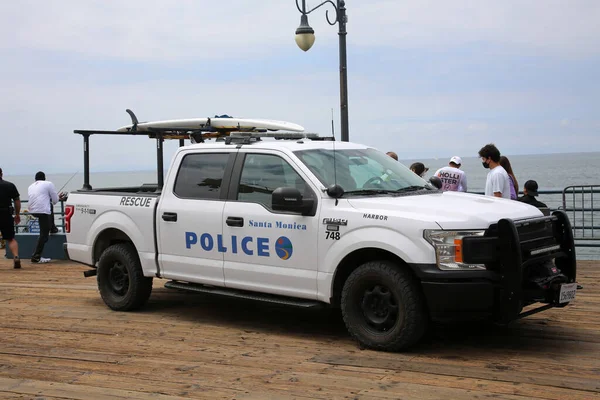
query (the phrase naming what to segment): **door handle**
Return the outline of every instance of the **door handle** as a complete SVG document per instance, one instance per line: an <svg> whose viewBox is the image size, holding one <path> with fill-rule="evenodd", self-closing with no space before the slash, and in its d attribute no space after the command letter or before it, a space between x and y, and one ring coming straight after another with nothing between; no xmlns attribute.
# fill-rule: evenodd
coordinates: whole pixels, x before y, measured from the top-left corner
<svg viewBox="0 0 600 400"><path fill-rule="evenodd" d="M237 227L243 227L244 223L244 219L241 217L228 217L226 220L226 222L228 226Z"/></svg>
<svg viewBox="0 0 600 400"><path fill-rule="evenodd" d="M162 219L165 221L176 222L177 220L177 213L169 212L164 212L162 215Z"/></svg>

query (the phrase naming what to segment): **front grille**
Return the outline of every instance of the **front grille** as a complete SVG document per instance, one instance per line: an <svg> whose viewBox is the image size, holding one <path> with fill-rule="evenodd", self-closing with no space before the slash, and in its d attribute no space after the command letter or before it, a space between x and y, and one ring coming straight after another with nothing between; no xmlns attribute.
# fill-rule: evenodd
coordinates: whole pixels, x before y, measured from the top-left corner
<svg viewBox="0 0 600 400"><path fill-rule="evenodd" d="M541 257L546 257L560 253L560 237L557 233L552 220L538 220L535 222L528 222L521 224L516 224L522 255L522 261L524 262Z"/></svg>
<svg viewBox="0 0 600 400"><path fill-rule="evenodd" d="M561 243L562 235L556 225L558 221L555 217L543 217L518 221L514 221L514 225L516 229L517 239L521 255L520 260L523 264L527 264L536 260L553 258L561 255ZM494 238L499 239L499 235L498 224L492 224L486 231L484 237L491 239ZM508 249L502 249L502 241L498 239L495 243L495 254L500 254ZM495 260L485 264L489 269L496 270L501 266Z"/></svg>

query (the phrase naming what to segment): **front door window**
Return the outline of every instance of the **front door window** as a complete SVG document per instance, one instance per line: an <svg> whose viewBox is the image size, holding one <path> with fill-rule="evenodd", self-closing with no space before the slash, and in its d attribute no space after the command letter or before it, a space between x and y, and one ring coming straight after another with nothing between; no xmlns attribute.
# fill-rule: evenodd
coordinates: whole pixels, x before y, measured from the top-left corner
<svg viewBox="0 0 600 400"><path fill-rule="evenodd" d="M271 195L274 190L280 187L289 187L296 188L302 193L305 198L313 198L312 192L299 174L284 160L279 156L268 154L247 154L245 160L241 175L239 188L237 198L239 201L259 203L270 209L271 205Z"/></svg>

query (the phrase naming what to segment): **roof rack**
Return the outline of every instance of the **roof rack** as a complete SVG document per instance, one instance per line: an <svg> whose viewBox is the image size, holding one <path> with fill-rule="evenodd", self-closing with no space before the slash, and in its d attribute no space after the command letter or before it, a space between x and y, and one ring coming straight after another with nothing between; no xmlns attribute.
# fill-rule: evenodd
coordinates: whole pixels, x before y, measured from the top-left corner
<svg viewBox="0 0 600 400"><path fill-rule="evenodd" d="M130 136L147 136L157 141L157 177L158 187L157 191L161 190L164 183L164 166L163 145L165 139L179 139L179 145L184 146L184 136L175 136L161 130L154 130L151 132L146 132L130 131L126 132L101 130L74 130L73 133L82 135L83 139L84 159L84 180L82 190L90 190L93 188L90 184L90 171L89 156L90 150L89 137L92 135L107 135ZM189 135L185 137L190 137Z"/></svg>
<svg viewBox="0 0 600 400"><path fill-rule="evenodd" d="M248 144L262 140L262 138L273 138L277 140L300 140L304 139L317 140L334 140L334 137L322 137L315 133L282 132L273 133L265 132L230 132L224 139L220 138L216 140L223 140L227 144L235 143L240 144Z"/></svg>
<svg viewBox="0 0 600 400"><path fill-rule="evenodd" d="M313 139L321 137L316 133L292 132L278 132L274 133L266 132L247 132L240 131L236 132L231 132L228 137L261 137L269 137L277 139L298 139L309 138Z"/></svg>

